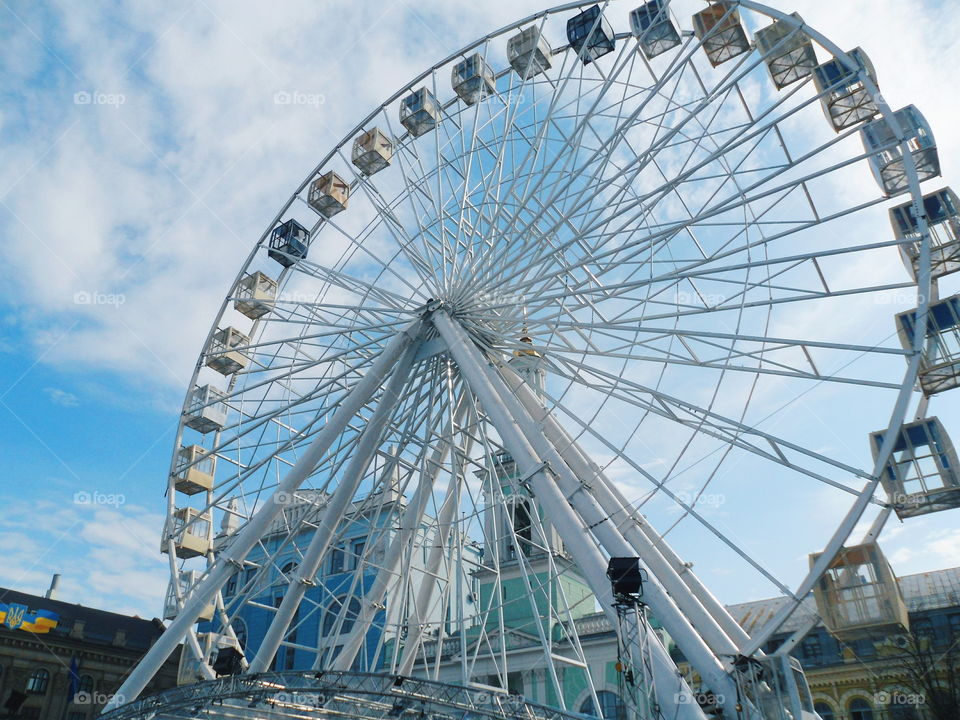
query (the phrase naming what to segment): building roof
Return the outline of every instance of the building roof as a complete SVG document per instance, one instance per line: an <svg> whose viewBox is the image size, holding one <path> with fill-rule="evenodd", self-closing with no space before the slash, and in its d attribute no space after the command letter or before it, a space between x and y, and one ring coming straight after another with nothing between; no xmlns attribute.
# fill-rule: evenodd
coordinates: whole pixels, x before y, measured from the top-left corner
<svg viewBox="0 0 960 720"><path fill-rule="evenodd" d="M943 608L960 606L960 567L904 576L897 579L909 613ZM732 605L727 608L740 625L750 634L759 630L788 600L783 597L778 597ZM779 633L789 633L799 628L807 617L817 612L812 596L805 598L800 612L794 613L781 629Z"/></svg>
<svg viewBox="0 0 960 720"><path fill-rule="evenodd" d="M58 623L45 637L64 639L69 637L77 621L83 622L82 636L74 634L75 639L86 643L145 652L162 632L162 626L152 620L110 612L4 588L0 588L0 603L8 605L12 603L26 606L31 614L42 609L58 614ZM0 635L25 634L23 630L14 630L0 623ZM119 637L122 632L123 643L115 642Z"/></svg>

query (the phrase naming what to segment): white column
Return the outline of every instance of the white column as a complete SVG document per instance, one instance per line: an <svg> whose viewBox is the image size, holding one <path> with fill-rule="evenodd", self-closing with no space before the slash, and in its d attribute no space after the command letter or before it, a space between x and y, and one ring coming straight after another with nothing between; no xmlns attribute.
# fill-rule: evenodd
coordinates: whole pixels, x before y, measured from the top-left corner
<svg viewBox="0 0 960 720"><path fill-rule="evenodd" d="M334 670L350 670L355 658L377 613L381 608L390 588L397 585L403 552L411 542L415 542L421 526L421 521L433 491L434 485L452 444L441 441L428 460L426 473L422 475L411 502L405 509L396 532L386 552L373 584L368 592L364 594L359 615L345 641L341 651L330 668ZM451 438L461 422L467 405L465 399L461 397L453 418L447 421L443 438ZM424 582L432 582L431 578L425 577Z"/></svg>
<svg viewBox="0 0 960 720"><path fill-rule="evenodd" d="M660 582L715 654L733 657L737 652L737 646L730 633L734 633L737 641L744 642L748 637L746 633L662 540L652 538L653 531L640 516L619 493L600 468L593 463L553 417L542 405L521 377L513 372L509 364L501 364L500 369L508 385L560 455L582 482L587 484L599 505L633 547L636 553ZM714 603L713 612L708 611L704 598Z"/></svg>
<svg viewBox="0 0 960 720"><path fill-rule="evenodd" d="M283 639L308 587L314 585L314 579L332 539L348 510L377 449L382 441L383 432L402 396L419 343L413 343L406 348L387 383L375 411L362 431L349 462L330 500L320 511L320 518L307 550L289 583L281 603L247 672L251 674L267 670Z"/></svg>
<svg viewBox="0 0 960 720"><path fill-rule="evenodd" d="M610 583L605 573L606 561L596 544L591 531L573 509L561 492L522 431L516 415L509 410L502 397L487 375L488 365L474 344L441 308L432 315L433 321L471 390L478 396L485 412L492 422L547 515L560 532L570 553L614 628L619 625ZM653 670L662 706L670 709L669 715L677 720L705 720L705 716L693 698L689 688L663 646L657 641L651 643ZM730 693L729 697L736 698L736 693L727 689L733 685L730 677L723 673L715 657L709 654L709 660L690 658L695 666L701 665L711 673L704 678L717 692ZM639 632L646 632L648 628L638 628Z"/></svg>
<svg viewBox="0 0 960 720"><path fill-rule="evenodd" d="M229 546L213 563L204 578L187 600L177 616L140 661L102 711L107 712L125 703L134 701L191 628L203 610L263 536L284 505L274 500L278 493L286 495L295 491L321 461L329 448L362 406L368 401L402 353L420 331L422 322L419 318L392 338L367 372L342 400L339 407L309 445L298 462L290 470L271 496L236 534Z"/></svg>

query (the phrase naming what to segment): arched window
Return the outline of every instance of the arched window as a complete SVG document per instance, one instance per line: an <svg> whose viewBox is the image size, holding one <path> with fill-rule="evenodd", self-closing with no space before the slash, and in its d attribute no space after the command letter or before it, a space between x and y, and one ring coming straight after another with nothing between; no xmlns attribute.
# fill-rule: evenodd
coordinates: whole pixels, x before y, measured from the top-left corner
<svg viewBox="0 0 960 720"><path fill-rule="evenodd" d="M849 703L849 716L850 720L874 720L874 713L868 701L862 698L856 698Z"/></svg>
<svg viewBox="0 0 960 720"><path fill-rule="evenodd" d="M245 652L248 639L247 625L242 618L237 617L232 620L231 625L234 631L238 643L240 647L241 651Z"/></svg>
<svg viewBox="0 0 960 720"><path fill-rule="evenodd" d="M26 692L34 694L45 694L49 683L49 672L45 669L41 668L34 671L29 678L26 685Z"/></svg>
<svg viewBox="0 0 960 720"><path fill-rule="evenodd" d="M327 637L332 633L336 625L339 615L344 604L347 600L346 595L336 599L328 605L324 614L322 626L322 636ZM347 611L340 628L340 634L344 634L350 631L361 610L360 601L355 597L350 597Z"/></svg>
<svg viewBox="0 0 960 720"><path fill-rule="evenodd" d="M91 694L94 690L94 680L92 676L85 674L80 676L78 686L78 692Z"/></svg>
<svg viewBox="0 0 960 720"><path fill-rule="evenodd" d="M284 582L289 581L293 573L297 567L298 563L294 561L288 561L281 569L281 576L282 577L278 578L278 582Z"/></svg>
<svg viewBox="0 0 960 720"><path fill-rule="evenodd" d="M814 705L815 712L820 716L821 720L835 720L835 712L831 706L824 702L816 702Z"/></svg>
<svg viewBox="0 0 960 720"><path fill-rule="evenodd" d="M587 697L581 705L580 709L580 713L605 720L622 720L625 716L624 707L619 697L616 693L608 691L597 691L597 698L600 704L600 715L596 712L592 697Z"/></svg>

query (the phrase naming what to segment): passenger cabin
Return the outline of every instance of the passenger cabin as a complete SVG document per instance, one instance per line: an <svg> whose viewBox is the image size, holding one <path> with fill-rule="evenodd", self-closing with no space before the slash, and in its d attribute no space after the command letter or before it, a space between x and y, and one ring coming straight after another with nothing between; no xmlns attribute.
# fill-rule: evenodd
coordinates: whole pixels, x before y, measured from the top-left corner
<svg viewBox="0 0 960 720"><path fill-rule="evenodd" d="M199 580L201 574L195 570L188 570L179 572L178 580L179 590L184 602L188 599L193 589ZM180 609L177 599L176 588L171 584L168 589L164 605L164 619L170 620L175 619ZM196 622L212 621L214 615L215 605L212 601L203 607Z"/></svg>
<svg viewBox="0 0 960 720"><path fill-rule="evenodd" d="M681 41L679 33L671 21L665 0L653 0L630 12L630 23L632 34L638 38L641 50L647 58L651 59L679 45Z"/></svg>
<svg viewBox="0 0 960 720"><path fill-rule="evenodd" d="M211 542L209 536L211 525L210 515L199 511L193 508L185 507L176 509L169 521L161 545L161 552L168 553L168 540L172 539L174 543L175 553L178 558L188 559L205 555L211 549Z"/></svg>
<svg viewBox="0 0 960 720"><path fill-rule="evenodd" d="M272 232L269 244L269 257L273 259L285 267L290 267L300 260L306 258L310 241L310 233L306 228L294 219L290 219L275 228Z"/></svg>
<svg viewBox="0 0 960 720"><path fill-rule="evenodd" d="M783 20L779 20L755 32L754 39L758 50L762 56L776 88L781 89L810 75L818 65L816 55L812 42L803 30ZM790 15L801 27L804 21L796 12Z"/></svg>
<svg viewBox="0 0 960 720"><path fill-rule="evenodd" d="M615 33L610 23L603 15L599 5L595 5L568 19L566 27L567 38L571 48L576 52L584 64L588 64L609 53L615 49Z"/></svg>
<svg viewBox="0 0 960 720"><path fill-rule="evenodd" d="M240 313L253 320L258 319L270 312L277 295L278 283L263 273L258 271L245 275L239 282L235 291L234 308Z"/></svg>
<svg viewBox="0 0 960 720"><path fill-rule="evenodd" d="M387 135L378 128L375 127L357 137L352 148L352 163L365 175L370 176L384 169L390 165L393 154L393 144Z"/></svg>
<svg viewBox="0 0 960 720"><path fill-rule="evenodd" d="M218 330L212 337L207 353L206 365L225 376L235 373L247 367L249 363L249 358L240 348L250 345L250 340L248 336L233 327L226 327Z"/></svg>
<svg viewBox="0 0 960 720"><path fill-rule="evenodd" d="M846 53L855 65L849 69L841 60L834 58L816 67L814 71L814 83L827 117L837 133L843 130L873 118L880 112L874 99L861 78L861 73L865 74L876 86L877 82L876 73L871 61L864 51L858 47Z"/></svg>
<svg viewBox="0 0 960 720"><path fill-rule="evenodd" d="M184 424L188 427L203 434L221 430L226 424L227 415L226 394L214 386L209 385L195 386L190 395L184 415Z"/></svg>
<svg viewBox="0 0 960 720"><path fill-rule="evenodd" d="M440 117L439 106L435 97L426 87L421 87L404 98L400 107L400 122L412 136L418 137L434 129L438 124Z"/></svg>
<svg viewBox="0 0 960 720"><path fill-rule="evenodd" d="M522 78L532 77L544 72L551 67L551 48L543 34L540 26L532 26L522 31L508 40L507 47L508 62L517 74Z"/></svg>
<svg viewBox="0 0 960 720"><path fill-rule="evenodd" d="M872 542L842 549L815 587L814 594L818 611L827 629L838 639L845 642L906 632L909 628L908 612L895 576L878 545ZM811 567L821 555L815 554L810 557Z"/></svg>
<svg viewBox="0 0 960 720"><path fill-rule="evenodd" d="M864 126L861 133L865 149L872 154L870 161L874 176L881 188L890 196L908 188L909 184L904 162L902 147L897 135L885 118L879 118ZM940 175L940 164L932 129L917 108L911 105L896 111L895 117L905 135L920 181L927 180Z"/></svg>
<svg viewBox="0 0 960 720"><path fill-rule="evenodd" d="M882 480L898 517L902 519L960 507L960 478L956 451L945 429L937 417L932 417L904 424L897 435L892 454L883 470ZM872 434L872 447L874 458L878 456L885 432L880 431Z"/></svg>
<svg viewBox="0 0 960 720"><path fill-rule="evenodd" d="M212 489L215 472L216 457L203 447L198 445L182 446L178 453L173 473L176 490L187 495L191 495Z"/></svg>
<svg viewBox="0 0 960 720"><path fill-rule="evenodd" d="M946 299L930 304L929 308L923 355L920 367L919 382L924 394L930 396L960 386L960 295L955 295ZM897 327L902 346L906 349L912 348L916 331L916 309L897 315Z"/></svg>
<svg viewBox="0 0 960 720"><path fill-rule="evenodd" d="M495 76L493 71L480 54L476 53L453 66L451 80L453 90L464 103L471 106L495 92Z"/></svg>
<svg viewBox="0 0 960 720"><path fill-rule="evenodd" d="M703 49L711 64L715 67L750 50L750 42L741 23L738 9L717 3L694 15L693 19L695 36L701 41Z"/></svg>
<svg viewBox="0 0 960 720"><path fill-rule="evenodd" d="M308 197L308 204L321 216L328 219L345 210L348 204L350 192L350 184L334 172L330 171L317 178L310 186Z"/></svg>
<svg viewBox="0 0 960 720"><path fill-rule="evenodd" d="M930 236L931 276L934 280L960 270L960 202L954 192L948 187L923 197L924 213ZM891 224L898 239L913 241L900 246L901 253L910 273L916 280L919 272L919 261L921 237L912 201L893 208L890 212Z"/></svg>

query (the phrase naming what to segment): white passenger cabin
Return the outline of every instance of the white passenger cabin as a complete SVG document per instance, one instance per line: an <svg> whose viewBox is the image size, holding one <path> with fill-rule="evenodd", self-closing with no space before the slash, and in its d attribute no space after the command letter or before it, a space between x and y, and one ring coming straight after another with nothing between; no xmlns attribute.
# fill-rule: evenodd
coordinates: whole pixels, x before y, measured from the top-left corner
<svg viewBox="0 0 960 720"><path fill-rule="evenodd" d="M392 161L393 151L393 145L388 136L376 126L357 137L352 148L352 162L363 174L370 176L388 167Z"/></svg>
<svg viewBox="0 0 960 720"><path fill-rule="evenodd" d="M234 308L240 313L253 320L259 319L270 312L277 295L278 283L263 273L258 271L247 274L239 281L235 290Z"/></svg>
<svg viewBox="0 0 960 720"><path fill-rule="evenodd" d="M814 595L818 611L826 627L835 637L844 642L905 632L909 629L908 613L896 577L876 542L843 548L814 588ZM810 556L811 567L819 558L820 553Z"/></svg>
<svg viewBox="0 0 960 720"><path fill-rule="evenodd" d="M198 445L182 446L177 455L174 471L174 484L177 491L187 495L192 495L212 489L215 472L216 457L206 449Z"/></svg>
<svg viewBox="0 0 960 720"><path fill-rule="evenodd" d="M248 336L233 327L226 327L218 330L212 337L207 353L206 365L225 376L235 373L247 367L249 363L249 358L240 348L249 346L250 340Z"/></svg>
<svg viewBox="0 0 960 720"><path fill-rule="evenodd" d="M349 183L334 172L330 171L321 176L311 183L308 195L308 204L321 216L328 219L345 210L349 202L350 188Z"/></svg>
<svg viewBox="0 0 960 720"><path fill-rule="evenodd" d="M184 424L188 427L203 434L221 430L226 423L227 413L227 406L225 400L226 394L214 386L209 385L195 386L191 393L184 415Z"/></svg>
<svg viewBox="0 0 960 720"><path fill-rule="evenodd" d="M432 93L425 87L421 87L404 98L400 106L400 122L412 136L418 137L434 129L438 124L440 117L440 110L438 102Z"/></svg>
<svg viewBox="0 0 960 720"><path fill-rule="evenodd" d="M836 133L875 117L880 112L875 100L864 83L861 74L866 75L876 86L877 82L876 72L867 54L860 48L855 48L847 53L854 66L849 68L839 59L834 58L818 66L814 71L814 83L825 113Z"/></svg>
<svg viewBox="0 0 960 720"><path fill-rule="evenodd" d="M781 89L810 75L817 66L816 54L810 38L800 29L785 21L779 20L755 32L754 39L758 50L762 56L776 88ZM803 19L796 13L790 16L802 25Z"/></svg>
<svg viewBox="0 0 960 720"><path fill-rule="evenodd" d="M453 67L451 75L451 82L454 91L466 105L472 105L495 92L495 77L494 72L479 53L475 53Z"/></svg>
<svg viewBox="0 0 960 720"><path fill-rule="evenodd" d="M693 16L694 32L711 64L715 67L750 50L750 41L740 21L739 11L734 7L716 3Z"/></svg>
<svg viewBox="0 0 960 720"><path fill-rule="evenodd" d="M861 135L866 152L871 153L870 162L874 177L886 194L893 195L909 188L901 142L886 118L878 118L861 128ZM910 154L916 166L917 173L921 182L940 175L940 165L934 137L930 126L916 107L911 105L896 111L895 118L906 138Z"/></svg>
<svg viewBox="0 0 960 720"><path fill-rule="evenodd" d="M210 539L211 521L209 513L203 513L193 508L185 507L176 509L173 515L168 520L161 544L161 552L168 553L168 540L172 539L174 543L175 553L178 558L187 559L206 555L212 544Z"/></svg>
<svg viewBox="0 0 960 720"><path fill-rule="evenodd" d="M544 72L551 67L551 47L542 33L540 26L532 26L522 31L508 40L507 49L508 62L517 74L522 78L532 77Z"/></svg>

